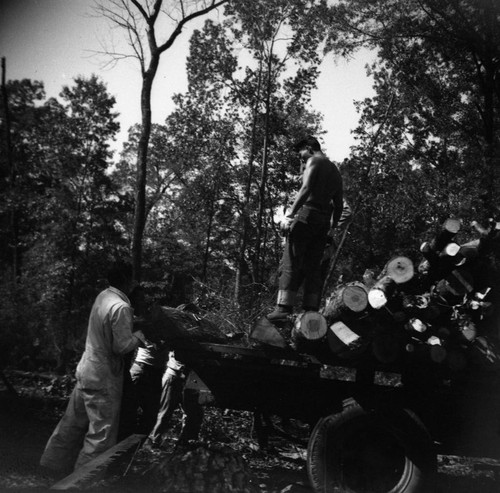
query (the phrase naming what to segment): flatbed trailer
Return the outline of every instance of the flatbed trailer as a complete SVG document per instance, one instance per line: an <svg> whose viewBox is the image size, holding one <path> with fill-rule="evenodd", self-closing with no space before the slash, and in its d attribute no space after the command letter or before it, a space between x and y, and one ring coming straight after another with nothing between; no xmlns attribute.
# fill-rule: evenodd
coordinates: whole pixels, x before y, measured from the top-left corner
<svg viewBox="0 0 500 493"><path fill-rule="evenodd" d="M179 344L175 354L193 370L185 386L199 392L200 402L227 408L298 419L311 425L307 456L307 468L311 484L315 492L386 493L432 492L437 466L437 454L456 454L500 458L500 379L497 371L463 375L458 379L447 381L440 378L412 378L411 369L385 365L359 365L352 361L330 358L326 363L320 358L288 348L267 347L240 347L232 345L189 342Z"/></svg>

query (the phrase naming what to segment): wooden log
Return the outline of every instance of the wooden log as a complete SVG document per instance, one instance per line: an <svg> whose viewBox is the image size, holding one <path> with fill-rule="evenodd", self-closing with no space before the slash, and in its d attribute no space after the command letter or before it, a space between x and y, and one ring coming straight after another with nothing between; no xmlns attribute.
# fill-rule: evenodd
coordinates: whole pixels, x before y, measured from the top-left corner
<svg viewBox="0 0 500 493"><path fill-rule="evenodd" d="M327 341L332 353L337 354L358 346L360 341L360 335L359 335L348 327L343 321L337 321L328 328L327 335Z"/></svg>
<svg viewBox="0 0 500 493"><path fill-rule="evenodd" d="M473 286L474 282L472 274L467 269L461 268L456 268L446 278L439 281L436 286L436 290L439 295L450 304L456 304L467 294L473 291Z"/></svg>
<svg viewBox="0 0 500 493"><path fill-rule="evenodd" d="M369 343L362 336L350 328L348 325L341 321L336 321L327 329L327 342L330 350L333 354L345 359L349 359L358 358L366 349Z"/></svg>
<svg viewBox="0 0 500 493"><path fill-rule="evenodd" d="M381 277L386 276L390 277L397 284L402 284L407 282L413 278L414 274L414 269L413 262L408 257L402 256L398 256L391 259L386 265L383 270Z"/></svg>
<svg viewBox="0 0 500 493"><path fill-rule="evenodd" d="M442 313L442 309L429 292L421 295L408 295L403 298L402 305L406 313L412 318L416 318L425 323L428 323L437 318Z"/></svg>
<svg viewBox="0 0 500 493"><path fill-rule="evenodd" d="M394 294L396 287L396 282L389 276L384 276L376 282L374 286L370 290L368 294L368 301L371 306L375 309L379 309L385 306L390 298Z"/></svg>
<svg viewBox="0 0 500 493"><path fill-rule="evenodd" d="M426 324L419 319L417 318L413 318L409 320L405 326L406 330L407 330L411 333L416 332L420 334L426 332L428 328L427 324Z"/></svg>
<svg viewBox="0 0 500 493"><path fill-rule="evenodd" d="M295 321L291 336L295 339L304 339L310 341L316 341L324 337L327 332L327 323L325 317L317 311L307 311L298 315Z"/></svg>
<svg viewBox="0 0 500 493"><path fill-rule="evenodd" d="M490 233L491 229L492 228L486 228L479 223L479 222L474 220L474 221L471 222L471 225L476 231L478 233L483 237L485 237Z"/></svg>
<svg viewBox="0 0 500 493"><path fill-rule="evenodd" d="M496 369L500 368L500 348L497 343L494 343L493 340L485 336L478 336L471 342L469 355L470 354L472 362L478 366L487 369L495 368Z"/></svg>
<svg viewBox="0 0 500 493"><path fill-rule="evenodd" d="M364 285L360 283L349 283L349 284L338 287L327 300L325 308L322 312L325 317L330 320L343 317L342 314L359 313L365 310L368 305L368 292Z"/></svg>
<svg viewBox="0 0 500 493"><path fill-rule="evenodd" d="M272 322L270 322L265 316L260 318L252 328L249 334L249 339L265 344L277 347L285 348L287 345L286 341Z"/></svg>
<svg viewBox="0 0 500 493"><path fill-rule="evenodd" d="M431 297L430 293L425 293L420 295L407 295L403 297L402 304L403 308L408 311L419 310L425 309L429 306Z"/></svg>
<svg viewBox="0 0 500 493"><path fill-rule="evenodd" d="M459 323L459 332L462 338L471 343L477 336L477 328L474 322L470 320L461 320Z"/></svg>
<svg viewBox="0 0 500 493"><path fill-rule="evenodd" d="M476 258L479 254L480 245L480 241L481 240L477 239L464 244L460 246L460 249L459 254L463 257L467 259L469 259Z"/></svg>
<svg viewBox="0 0 500 493"><path fill-rule="evenodd" d="M443 346L436 344L437 345L432 345L430 346L430 350L429 352L431 360L436 363L442 363L446 360L447 354L447 350Z"/></svg>
<svg viewBox="0 0 500 493"><path fill-rule="evenodd" d="M460 231L461 225L461 220L457 218L447 218L444 222L439 232L436 237L432 240L430 245L432 250L438 253L442 251L446 245L452 241L456 234Z"/></svg>
<svg viewBox="0 0 500 493"><path fill-rule="evenodd" d="M444 256L453 257L457 256L460 250L460 246L457 243L453 242L449 242L443 249L440 253L440 256Z"/></svg>
<svg viewBox="0 0 500 493"><path fill-rule="evenodd" d="M432 265L436 264L438 261L439 257L437 253L433 248L430 242L423 242L420 247L420 251L429 264Z"/></svg>
<svg viewBox="0 0 500 493"><path fill-rule="evenodd" d="M138 450L147 435L137 434L133 434L124 439L124 440L113 446L95 458L86 463L68 476L54 484L50 489L53 490L60 490L81 491L87 489L100 479L102 479L103 473L114 461L116 461L126 453L134 449Z"/></svg>
<svg viewBox="0 0 500 493"><path fill-rule="evenodd" d="M226 333L218 325L204 317L188 312L174 308L156 305L151 309L151 329L144 335L153 342L159 342L166 341L171 344L180 341L223 343L227 343L230 339Z"/></svg>
<svg viewBox="0 0 500 493"><path fill-rule="evenodd" d="M431 272L431 263L428 259L424 258L419 264L418 269L418 271L421 275L426 276Z"/></svg>

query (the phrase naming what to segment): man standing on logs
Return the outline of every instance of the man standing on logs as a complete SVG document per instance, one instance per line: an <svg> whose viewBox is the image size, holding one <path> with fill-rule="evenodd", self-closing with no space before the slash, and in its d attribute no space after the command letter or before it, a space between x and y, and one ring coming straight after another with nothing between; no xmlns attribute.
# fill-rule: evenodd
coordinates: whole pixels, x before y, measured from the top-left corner
<svg viewBox="0 0 500 493"><path fill-rule="evenodd" d="M311 135L295 144L294 149L300 156L301 168L304 162L302 185L289 212L281 225L283 232L288 235L281 263L278 298L275 310L266 317L271 321L285 321L293 311L299 287L303 284L303 310L308 311L318 311L322 288L321 270L320 265L326 244L328 232L337 225L343 209L343 189L342 178L338 169L324 154L317 139Z"/></svg>

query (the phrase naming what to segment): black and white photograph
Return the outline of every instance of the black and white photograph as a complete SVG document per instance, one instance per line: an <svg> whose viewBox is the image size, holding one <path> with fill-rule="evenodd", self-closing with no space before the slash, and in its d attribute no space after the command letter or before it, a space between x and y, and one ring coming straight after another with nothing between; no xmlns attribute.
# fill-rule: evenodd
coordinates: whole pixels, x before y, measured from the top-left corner
<svg viewBox="0 0 500 493"><path fill-rule="evenodd" d="M500 2L496 0L2 0L0 12L0 492L84 491L97 493L500 493Z"/></svg>

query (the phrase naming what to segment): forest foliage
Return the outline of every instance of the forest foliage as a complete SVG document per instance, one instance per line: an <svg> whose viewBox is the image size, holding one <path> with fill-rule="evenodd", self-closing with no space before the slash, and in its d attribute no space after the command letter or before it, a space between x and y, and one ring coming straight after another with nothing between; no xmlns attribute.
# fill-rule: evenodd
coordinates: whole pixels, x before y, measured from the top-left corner
<svg viewBox="0 0 500 493"><path fill-rule="evenodd" d="M355 212L333 279L346 270L359 279L366 268L381 268L392 255L403 253L414 259L420 243L433 235L437 225L450 215L464 219L463 240L473 236L468 223L498 216L500 168L499 154L500 88L500 5L493 0L384 0L362 1L285 0L248 2L237 0L227 3L220 22L208 21L192 34L187 64L188 90L175 96L175 109L162 124L153 125L148 146L145 221L142 249L142 281L149 301L174 306L191 300L220 313L244 330L273 304L282 240L273 217L290 202L299 184L299 163L290 146L304 134L322 135L322 115L311 110L310 99L323 60L352 56L364 46L377 52L377 61L367 69L374 79L375 96L357 102L360 118L350 156L338 164L345 179L346 195ZM112 155L110 144L120 130L113 97L100 77L77 77L55 98L46 98L43 81L10 79L2 90L0 171L0 321L3 364L41 359L63 368L80 349L90 305L101 287L108 262L116 256L129 257L132 243L137 177L136 164L142 124L133 126L119 156Z"/></svg>

